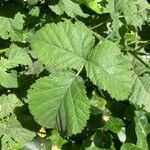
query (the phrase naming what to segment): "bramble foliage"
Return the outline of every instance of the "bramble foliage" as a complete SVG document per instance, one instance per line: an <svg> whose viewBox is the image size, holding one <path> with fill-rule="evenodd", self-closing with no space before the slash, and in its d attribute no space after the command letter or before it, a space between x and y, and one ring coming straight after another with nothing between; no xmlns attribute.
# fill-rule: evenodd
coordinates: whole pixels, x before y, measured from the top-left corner
<svg viewBox="0 0 150 150"><path fill-rule="evenodd" d="M107 149L112 150L150 150L150 47L150 5L147 0L1 0L0 3L0 150L24 150L28 149L41 150L59 149L68 150L103 150Z"/></svg>

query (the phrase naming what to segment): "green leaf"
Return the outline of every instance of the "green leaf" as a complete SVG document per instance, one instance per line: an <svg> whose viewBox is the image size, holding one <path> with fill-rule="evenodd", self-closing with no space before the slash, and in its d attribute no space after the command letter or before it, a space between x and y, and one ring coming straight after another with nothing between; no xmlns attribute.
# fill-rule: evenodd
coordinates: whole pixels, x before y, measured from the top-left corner
<svg viewBox="0 0 150 150"><path fill-rule="evenodd" d="M135 130L137 139L136 144L136 145L130 143L126 143L122 145L121 150L129 150L127 149L131 150L129 149L134 150L148 150L147 136L150 132L150 125L149 121L147 117L147 113L143 111L138 111L140 110L136 111L135 110L135 115L134 119L135 123Z"/></svg>
<svg viewBox="0 0 150 150"><path fill-rule="evenodd" d="M134 117L135 123L135 129L137 137L137 141L136 145L144 150L144 149L146 150L150 149L148 147L147 138L147 134L150 133L150 129L147 133L147 127L148 129L150 125L147 119L146 113L141 111L136 111L135 114L135 119Z"/></svg>
<svg viewBox="0 0 150 150"><path fill-rule="evenodd" d="M111 26L112 30L111 28L110 33L107 34L109 34L108 37L110 39L113 41L118 41L122 38L120 34L120 28L121 28L123 24L120 20L118 16L112 15L111 17L113 21Z"/></svg>
<svg viewBox="0 0 150 150"><path fill-rule="evenodd" d="M101 88L108 91L110 94L112 98L116 98L118 100L122 100L128 98L129 95L131 91L132 81L131 83L132 80L129 62L127 61L121 53L119 48L118 48L117 44L107 40L103 41L101 41L94 49L92 55L88 58L86 66L87 74L94 83L95 84Z"/></svg>
<svg viewBox="0 0 150 150"><path fill-rule="evenodd" d="M105 128L109 130L110 130L115 133L119 133L120 132L122 127L123 127L124 123L123 122L120 118L113 117L111 116L106 123Z"/></svg>
<svg viewBox="0 0 150 150"><path fill-rule="evenodd" d="M7 88L14 88L18 87L17 76L17 74L15 73L8 73L3 69L0 67L0 85Z"/></svg>
<svg viewBox="0 0 150 150"><path fill-rule="evenodd" d="M147 1L145 0L141 2L141 0L126 0L122 1L122 0L111 1L107 0L107 4L105 10L105 12L109 12L113 17L114 15L117 16L119 19L119 16L124 15L123 17L124 17L127 23L127 24L132 25L137 28L137 27L141 27L144 22L148 20L147 14L146 12L148 8L150 11L150 7ZM139 14L140 12L140 16Z"/></svg>
<svg viewBox="0 0 150 150"><path fill-rule="evenodd" d="M20 101L19 100L16 96L17 95L11 94L7 96L6 95L2 95L0 98L0 116L1 120L2 118L7 116L11 114L9 113L12 113L15 107L19 105Z"/></svg>
<svg viewBox="0 0 150 150"><path fill-rule="evenodd" d="M144 109L149 112L150 112L150 106L149 108L150 104L149 100L150 94L150 75L148 74L143 75L145 76L139 76L135 74L134 75L134 80L133 91L130 96L130 101L134 104L141 106L144 106Z"/></svg>
<svg viewBox="0 0 150 150"><path fill-rule="evenodd" d="M48 25L44 27L34 35L31 39L31 44L32 48L37 54L40 60L42 60L44 64L59 68L78 68L86 64L86 68L88 75L93 82L97 85L110 93L113 98L120 99L126 99L129 95L131 91L131 72L129 71L130 67L127 60L121 54L120 50L116 44L109 41L103 41L94 48L92 56L87 60L87 58L93 46L94 42L91 31L87 29L86 26L79 22L75 24L68 22L63 23L55 24ZM104 60L110 60L107 62Z"/></svg>
<svg viewBox="0 0 150 150"><path fill-rule="evenodd" d="M68 141L64 139L60 136L60 134L55 130L54 129L51 133L51 136L47 138L51 140L53 146L56 146L61 149L63 145L64 144Z"/></svg>
<svg viewBox="0 0 150 150"><path fill-rule="evenodd" d="M4 135L1 139L1 150L17 150L22 148L23 147L14 141L13 140L10 136L6 135Z"/></svg>
<svg viewBox="0 0 150 150"><path fill-rule="evenodd" d="M131 143L126 143L122 145L121 150L144 150L135 145Z"/></svg>
<svg viewBox="0 0 150 150"><path fill-rule="evenodd" d="M103 2L103 0L80 0L80 2L86 5L94 11L99 14L103 13L103 8L101 4L99 4Z"/></svg>
<svg viewBox="0 0 150 150"><path fill-rule="evenodd" d="M91 114L94 115L102 114L105 109L106 104L106 100L99 96L94 92L93 95L92 99L90 100L91 108Z"/></svg>
<svg viewBox="0 0 150 150"><path fill-rule="evenodd" d="M1 85L7 88L14 88L18 87L17 76L16 72L10 72L8 69L16 67L20 64L23 65L29 65L33 62L32 61L30 57L27 53L26 49L21 48L13 44L9 49L10 53L9 51L8 59L1 57L0 64L0 75L1 73L0 80L0 85Z"/></svg>
<svg viewBox="0 0 150 150"><path fill-rule="evenodd" d="M4 39L8 39L10 37L12 41L14 41L25 42L25 38L23 32L24 19L23 19L24 17L25 16L20 13L17 13L13 19L12 18L8 18L1 16L0 17L0 23L1 21L0 28L0 37Z"/></svg>
<svg viewBox="0 0 150 150"><path fill-rule="evenodd" d="M112 146L112 140L110 132L101 131L97 131L95 134L94 138L94 142L95 146L108 149Z"/></svg>
<svg viewBox="0 0 150 150"><path fill-rule="evenodd" d="M33 7L29 12L30 15L33 16L38 17L40 12L40 11L39 7Z"/></svg>
<svg viewBox="0 0 150 150"><path fill-rule="evenodd" d="M57 24L48 24L34 34L30 40L32 49L36 52L39 59L45 64L53 67L60 68L78 68L84 64L85 64L86 58L94 44L94 36L93 38L92 33L83 23L79 22L78 22L74 24L68 21L69 22L61 22Z"/></svg>
<svg viewBox="0 0 150 150"><path fill-rule="evenodd" d="M60 0L58 4L54 5L49 5L49 6L56 14L61 15L65 12L67 15L73 18L75 18L77 15L83 17L88 17L88 15L84 13L83 12L79 5L78 4L73 2L70 0Z"/></svg>
<svg viewBox="0 0 150 150"><path fill-rule="evenodd" d="M47 139L36 138L38 137L34 138L31 142L28 142L26 146L22 149L20 150L34 150L32 149L39 150L51 150L52 148L52 144L50 140L46 138Z"/></svg>
<svg viewBox="0 0 150 150"><path fill-rule="evenodd" d="M4 135L1 140L2 140L5 145L5 147L12 147L14 145L14 146L19 144L21 147L25 145L28 142L32 140L35 135L35 133L26 129L21 126L20 121L19 123L15 115L12 116L5 121L0 121L0 129L3 129L3 135ZM12 144L13 142L13 145Z"/></svg>
<svg viewBox="0 0 150 150"><path fill-rule="evenodd" d="M61 132L66 134L68 136L81 132L84 127L85 127L87 119L89 118L89 104L88 99L85 92L83 80L79 77L75 76L73 73L69 72L59 72L46 77L42 78L36 81L36 82L29 91L28 95L29 101L29 105L31 112L38 123L45 127L54 128L58 128Z"/></svg>
<svg viewBox="0 0 150 150"><path fill-rule="evenodd" d="M40 0L27 0L27 1L30 5L34 5L38 3L37 2Z"/></svg>
<svg viewBox="0 0 150 150"><path fill-rule="evenodd" d="M26 50L27 49L24 49L13 44L12 46L11 44L10 51L8 58L8 59L1 58L1 65L2 63L1 67L9 69L12 68L17 67L19 64L24 65L31 65L32 63L32 61Z"/></svg>
<svg viewBox="0 0 150 150"><path fill-rule="evenodd" d="M8 69L16 67L20 64L23 65L30 65L32 62L30 56L28 55L26 50L17 46L13 44L10 48L10 52L8 56L8 59L1 57L0 64L0 75L1 73L0 80L0 85L1 85L8 88L16 88L18 85L17 80L17 76L15 72L14 73L12 72L13 73L8 73Z"/></svg>
<svg viewBox="0 0 150 150"><path fill-rule="evenodd" d="M146 111L150 112L150 74L146 73L147 74L140 74L145 70L145 66L144 68L143 64L139 63L136 61L137 62L133 62L133 82L134 80L133 88L132 92L129 98L130 102L131 102L136 105L143 106Z"/></svg>

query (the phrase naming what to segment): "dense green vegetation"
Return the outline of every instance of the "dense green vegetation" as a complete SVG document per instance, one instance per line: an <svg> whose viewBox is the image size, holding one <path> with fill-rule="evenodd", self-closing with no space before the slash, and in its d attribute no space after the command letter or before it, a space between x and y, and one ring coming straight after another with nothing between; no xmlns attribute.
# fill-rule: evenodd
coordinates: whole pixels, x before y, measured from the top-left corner
<svg viewBox="0 0 150 150"><path fill-rule="evenodd" d="M58 150L60 149L67 150L148 150L150 146L150 42L150 4L145 0L25 0L1 0L0 3L0 150Z"/></svg>

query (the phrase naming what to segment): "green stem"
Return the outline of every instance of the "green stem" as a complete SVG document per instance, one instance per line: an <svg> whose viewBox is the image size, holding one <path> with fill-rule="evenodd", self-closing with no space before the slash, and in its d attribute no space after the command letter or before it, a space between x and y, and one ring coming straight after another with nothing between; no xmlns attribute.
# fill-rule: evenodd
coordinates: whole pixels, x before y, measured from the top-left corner
<svg viewBox="0 0 150 150"><path fill-rule="evenodd" d="M83 69L84 65L82 65L76 75L77 76L80 74Z"/></svg>
<svg viewBox="0 0 150 150"><path fill-rule="evenodd" d="M109 19L105 21L100 23L99 24L94 26L90 28L92 30L101 26L105 24L110 20L111 22L111 19Z"/></svg>
<svg viewBox="0 0 150 150"><path fill-rule="evenodd" d="M145 44L149 41L137 41L138 44ZM129 43L127 44L129 45L135 44L135 41L133 41Z"/></svg>
<svg viewBox="0 0 150 150"><path fill-rule="evenodd" d="M146 68L150 69L150 66L138 56L136 52L130 50L126 52L129 52L131 54L143 64Z"/></svg>
<svg viewBox="0 0 150 150"><path fill-rule="evenodd" d="M140 47L134 50L134 51L138 51L150 44L150 41L149 41Z"/></svg>
<svg viewBox="0 0 150 150"><path fill-rule="evenodd" d="M97 33L91 30L93 34L99 41L103 39L104 38Z"/></svg>

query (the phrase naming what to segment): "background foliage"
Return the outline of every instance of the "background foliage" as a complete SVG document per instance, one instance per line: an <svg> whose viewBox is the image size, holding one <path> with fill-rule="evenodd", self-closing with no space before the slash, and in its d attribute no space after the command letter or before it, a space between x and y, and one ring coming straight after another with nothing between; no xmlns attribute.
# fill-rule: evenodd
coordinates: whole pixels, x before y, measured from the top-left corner
<svg viewBox="0 0 150 150"><path fill-rule="evenodd" d="M23 0L1 0L0 3L0 150L57 150L61 149L66 150L125 150L148 150L150 146L150 45L150 4L145 0Z"/></svg>

